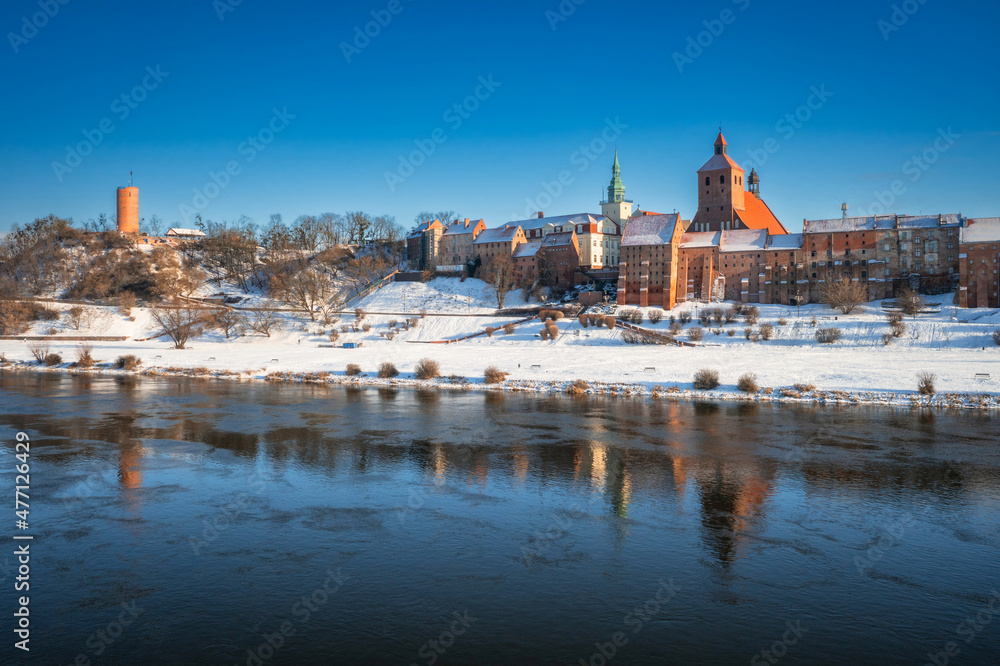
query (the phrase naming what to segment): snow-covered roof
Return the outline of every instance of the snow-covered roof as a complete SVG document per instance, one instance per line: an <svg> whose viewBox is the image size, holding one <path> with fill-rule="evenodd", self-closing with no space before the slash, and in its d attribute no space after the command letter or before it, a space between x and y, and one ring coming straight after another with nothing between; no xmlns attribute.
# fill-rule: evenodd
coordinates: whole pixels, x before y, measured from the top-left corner
<svg viewBox="0 0 1000 666"><path fill-rule="evenodd" d="M765 249L768 233L767 229L743 229L741 230L726 230L722 232L721 243L720 248L722 252L743 252L762 251Z"/></svg>
<svg viewBox="0 0 1000 666"><path fill-rule="evenodd" d="M892 229L895 225L895 215L882 216L851 217L820 220L805 220L803 227L804 233L843 233L855 231L873 231L877 229Z"/></svg>
<svg viewBox="0 0 1000 666"><path fill-rule="evenodd" d="M671 243L676 228L680 221L679 213L666 214L668 215L646 216L631 219L627 225L621 241L621 246L662 245Z"/></svg>
<svg viewBox="0 0 1000 666"><path fill-rule="evenodd" d="M563 246L568 245L572 246L574 243L574 232L558 232L550 234L543 239L542 243L543 247Z"/></svg>
<svg viewBox="0 0 1000 666"><path fill-rule="evenodd" d="M199 230L194 229L172 228L166 232L166 236L196 237L205 237L205 233Z"/></svg>
<svg viewBox="0 0 1000 666"><path fill-rule="evenodd" d="M964 244L1000 242L1000 217L995 217L991 218L986 218L968 219L967 226L961 229L961 238L960 242Z"/></svg>
<svg viewBox="0 0 1000 666"><path fill-rule="evenodd" d="M961 223L961 214L945 214L943 215L915 216L897 216L897 227L900 229L923 228L936 228L940 226L959 226Z"/></svg>
<svg viewBox="0 0 1000 666"><path fill-rule="evenodd" d="M727 169L731 168L736 170L743 171L741 167L726 154L715 154L700 170L699 168L698 173L723 169Z"/></svg>
<svg viewBox="0 0 1000 666"><path fill-rule="evenodd" d="M562 226L568 223L576 225L581 224L597 224L604 219L610 220L604 216L599 214L580 213L576 214L547 217L538 218L538 217L507 223L509 224L519 226L526 231L541 228L549 224L556 226Z"/></svg>
<svg viewBox="0 0 1000 666"><path fill-rule="evenodd" d="M508 226L483 230L476 239L475 244L494 242L499 242L510 241L516 236L517 230L521 228L516 223Z"/></svg>
<svg viewBox="0 0 1000 666"><path fill-rule="evenodd" d="M782 250L802 249L803 245L803 234L783 234L770 236L768 240L767 249Z"/></svg>
<svg viewBox="0 0 1000 666"><path fill-rule="evenodd" d="M540 241L535 242L528 242L518 245L512 255L514 259L532 257L536 256L542 245Z"/></svg>
<svg viewBox="0 0 1000 666"><path fill-rule="evenodd" d="M472 233L482 220L475 221L471 220L457 220L446 227L443 235L468 234Z"/></svg>
<svg viewBox="0 0 1000 666"><path fill-rule="evenodd" d="M721 236L721 232L688 232L683 235L679 247L684 248L712 247L716 247L720 245Z"/></svg>

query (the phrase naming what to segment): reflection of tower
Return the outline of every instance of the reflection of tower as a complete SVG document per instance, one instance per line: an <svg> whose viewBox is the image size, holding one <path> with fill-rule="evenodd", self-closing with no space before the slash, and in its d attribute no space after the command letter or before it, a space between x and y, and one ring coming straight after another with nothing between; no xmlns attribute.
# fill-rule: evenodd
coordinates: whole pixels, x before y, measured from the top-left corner
<svg viewBox="0 0 1000 666"><path fill-rule="evenodd" d="M134 440L129 440L119 444L119 480L122 487L126 489L133 490L141 488L143 480L143 473L141 467L143 448L141 442Z"/></svg>
<svg viewBox="0 0 1000 666"><path fill-rule="evenodd" d="M139 219L138 188L131 185L131 173L129 187L118 188L117 193L117 227L119 232L123 234L135 234L139 233Z"/></svg>
<svg viewBox="0 0 1000 666"><path fill-rule="evenodd" d="M591 476L591 481L592 485L595 490L603 490L605 483L606 475L607 450L605 445L599 442L593 442L592 447Z"/></svg>

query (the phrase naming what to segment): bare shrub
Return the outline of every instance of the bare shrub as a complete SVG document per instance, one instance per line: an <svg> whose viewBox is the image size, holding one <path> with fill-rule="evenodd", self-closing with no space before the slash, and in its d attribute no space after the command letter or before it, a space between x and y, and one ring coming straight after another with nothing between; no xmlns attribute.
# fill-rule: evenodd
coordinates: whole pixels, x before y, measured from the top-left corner
<svg viewBox="0 0 1000 666"><path fill-rule="evenodd" d="M744 308L744 304L741 302L736 302L730 306L731 308L736 314L738 316L741 314Z"/></svg>
<svg viewBox="0 0 1000 666"><path fill-rule="evenodd" d="M342 325L340 329L341 333L345 334L350 332L351 330L351 326L349 325Z"/></svg>
<svg viewBox="0 0 1000 666"><path fill-rule="evenodd" d="M427 380L436 378L440 376L440 366L438 362L428 358L424 358L419 361L414 368L416 379Z"/></svg>
<svg viewBox="0 0 1000 666"><path fill-rule="evenodd" d="M885 346L889 346L893 341L896 337L891 333L887 333L882 335L882 341Z"/></svg>
<svg viewBox="0 0 1000 666"><path fill-rule="evenodd" d="M362 331L366 333L370 332L372 329L372 324L368 322L365 322L361 327Z"/></svg>
<svg viewBox="0 0 1000 666"><path fill-rule="evenodd" d="M727 332L727 335L730 337L734 337L736 332L735 330L731 329Z"/></svg>
<svg viewBox="0 0 1000 666"><path fill-rule="evenodd" d="M685 325L691 323L693 317L693 313L689 311L679 313L678 318L681 323Z"/></svg>
<svg viewBox="0 0 1000 666"><path fill-rule="evenodd" d="M244 324L244 320L241 314L234 310L225 308L215 311L211 316L210 321L212 326L222 331L227 339L242 333Z"/></svg>
<svg viewBox="0 0 1000 666"><path fill-rule="evenodd" d="M363 321L367 315L366 311L360 307L357 307L354 312L357 323Z"/></svg>
<svg viewBox="0 0 1000 666"><path fill-rule="evenodd" d="M699 323L703 326L708 327L711 325L712 317L711 311L707 309L704 309L699 312L698 317Z"/></svg>
<svg viewBox="0 0 1000 666"><path fill-rule="evenodd" d="M590 387L588 382L584 380L577 380L570 384L567 388L567 393L574 395L578 395L585 394Z"/></svg>
<svg viewBox="0 0 1000 666"><path fill-rule="evenodd" d="M669 331L675 336L680 334L683 330L683 325L679 322L675 321L669 326Z"/></svg>
<svg viewBox="0 0 1000 666"><path fill-rule="evenodd" d="M379 366L378 373L378 377L383 379L388 378L394 378L399 375L399 371L393 363L389 362L384 362Z"/></svg>
<svg viewBox="0 0 1000 666"><path fill-rule="evenodd" d="M777 321L778 326L783 326L787 325L788 321L787 319L783 318L782 318Z"/></svg>
<svg viewBox="0 0 1000 666"><path fill-rule="evenodd" d="M142 362L140 358L134 355L123 355L116 358L115 366L117 369L121 369L129 371L136 371L141 366Z"/></svg>
<svg viewBox="0 0 1000 666"><path fill-rule="evenodd" d="M50 346L47 341L36 341L29 343L28 350L38 363L42 363L49 352Z"/></svg>
<svg viewBox="0 0 1000 666"><path fill-rule="evenodd" d="M751 371L740 376L737 383L737 388L741 391L747 393L757 393L759 390L757 375Z"/></svg>
<svg viewBox="0 0 1000 666"><path fill-rule="evenodd" d="M544 326L540 331L539 334L540 339L544 341L548 340L548 334L547 330Z"/></svg>
<svg viewBox="0 0 1000 666"><path fill-rule="evenodd" d="M427 310L426 309L422 309L419 314L420 318L426 318L427 314Z"/></svg>
<svg viewBox="0 0 1000 666"><path fill-rule="evenodd" d="M67 312L67 322L76 330L80 330L83 321L84 309L83 307L78 305L70 308Z"/></svg>
<svg viewBox="0 0 1000 666"><path fill-rule="evenodd" d="M935 385L936 375L929 372L921 372L917 374L918 384L918 392L922 395L932 395L936 393Z"/></svg>
<svg viewBox="0 0 1000 666"><path fill-rule="evenodd" d="M137 301L135 294L130 291L122 291L118 297L118 307L121 314L127 317L131 315L132 309L136 307Z"/></svg>
<svg viewBox="0 0 1000 666"><path fill-rule="evenodd" d="M559 335L559 327L553 322L551 322L546 325L546 330L550 339L555 340Z"/></svg>
<svg viewBox="0 0 1000 666"><path fill-rule="evenodd" d="M774 326L769 323L765 323L760 326L760 336L763 340L767 341L772 339L774 334Z"/></svg>
<svg viewBox="0 0 1000 666"><path fill-rule="evenodd" d="M757 324L759 317L759 308L755 306L745 306L743 309L742 314L747 324L751 326Z"/></svg>
<svg viewBox="0 0 1000 666"><path fill-rule="evenodd" d="M711 369L702 369L695 372L693 384L694 388L700 390L712 390L716 388L720 385L718 371Z"/></svg>
<svg viewBox="0 0 1000 666"><path fill-rule="evenodd" d="M28 310L24 304L13 301L0 301L0 335L18 335L24 332L28 328L30 320L30 316Z"/></svg>
<svg viewBox="0 0 1000 666"><path fill-rule="evenodd" d="M641 310L637 309L630 314L629 320L632 324L637 325L642 324L644 320L644 316Z"/></svg>
<svg viewBox="0 0 1000 666"><path fill-rule="evenodd" d="M8 365L10 362L7 357L5 353L0 353L0 367L4 367Z"/></svg>
<svg viewBox="0 0 1000 666"><path fill-rule="evenodd" d="M578 317L578 322L583 328L587 328L589 325L589 319L587 315L582 312Z"/></svg>
<svg viewBox="0 0 1000 666"><path fill-rule="evenodd" d="M750 340L753 335L754 331L754 329L750 327L746 327L744 330L745 339Z"/></svg>
<svg viewBox="0 0 1000 666"><path fill-rule="evenodd" d="M512 335L515 331L516 327L514 323L507 323L502 327L506 335Z"/></svg>
<svg viewBox="0 0 1000 666"><path fill-rule="evenodd" d="M1000 346L1000 329L996 329L992 334L992 338L994 342L996 345Z"/></svg>
<svg viewBox="0 0 1000 666"><path fill-rule="evenodd" d="M861 304L867 302L868 296L867 286L863 283L845 278L829 284L825 290L825 302L833 309L839 309L845 316L860 308Z"/></svg>
<svg viewBox="0 0 1000 666"><path fill-rule="evenodd" d="M604 320L604 326L610 330L614 330L616 323L615 317L611 316L606 316Z"/></svg>
<svg viewBox="0 0 1000 666"><path fill-rule="evenodd" d="M704 336L704 329L699 326L694 326L688 330L688 336L691 341L701 341Z"/></svg>
<svg viewBox="0 0 1000 666"><path fill-rule="evenodd" d="M352 363L347 365L345 370L345 374L352 377L361 375L362 373L361 367L357 364Z"/></svg>
<svg viewBox="0 0 1000 666"><path fill-rule="evenodd" d="M55 353L50 353L45 356L44 361L45 366L54 366L58 365L62 363L62 358L59 354Z"/></svg>
<svg viewBox="0 0 1000 666"><path fill-rule="evenodd" d="M484 372L485 384L496 384L505 381L509 373L501 371L500 369L495 366L489 366Z"/></svg>
<svg viewBox="0 0 1000 666"><path fill-rule="evenodd" d="M817 341L821 344L831 344L837 342L842 336L842 331L837 328L818 328L815 333Z"/></svg>
<svg viewBox="0 0 1000 666"><path fill-rule="evenodd" d="M338 341L340 337L340 333L335 329L331 329L328 337L329 341L334 343Z"/></svg>
<svg viewBox="0 0 1000 666"><path fill-rule="evenodd" d="M725 319L725 313L722 308L712 308L711 312L713 320L717 326L721 326Z"/></svg>
<svg viewBox="0 0 1000 666"><path fill-rule="evenodd" d="M494 327L486 327L485 332L486 336L490 338L491 338L496 330Z"/></svg>
<svg viewBox="0 0 1000 666"><path fill-rule="evenodd" d="M903 336L906 330L906 325L901 320L900 322L890 323L890 332L891 336L895 338L899 338Z"/></svg>
<svg viewBox="0 0 1000 666"><path fill-rule="evenodd" d="M730 306L725 310L724 314L724 318L726 323L732 323L736 321L739 315L739 310L734 306Z"/></svg>
<svg viewBox="0 0 1000 666"><path fill-rule="evenodd" d="M650 323L654 324L659 324L662 320L664 315L664 311L660 309L654 309L649 312L648 316Z"/></svg>
<svg viewBox="0 0 1000 666"><path fill-rule="evenodd" d="M94 366L96 362L92 356L93 346L85 343L77 347L76 353L77 359L76 366L84 369L88 369Z"/></svg>
<svg viewBox="0 0 1000 666"><path fill-rule="evenodd" d="M397 320L393 319L388 322L387 327L391 329L391 328L395 328L398 324L399 323Z"/></svg>

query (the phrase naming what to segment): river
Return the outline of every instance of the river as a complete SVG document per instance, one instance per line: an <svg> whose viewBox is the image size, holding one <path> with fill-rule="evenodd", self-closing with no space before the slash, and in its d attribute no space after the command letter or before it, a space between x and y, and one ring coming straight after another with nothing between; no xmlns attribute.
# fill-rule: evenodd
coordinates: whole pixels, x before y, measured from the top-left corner
<svg viewBox="0 0 1000 666"><path fill-rule="evenodd" d="M11 612L4 611L0 661L45 664L593 664L1000 664L1000 415L987 413L669 402L662 400L377 389L0 373L0 438L4 442L6 494L14 495L15 436L24 431L31 438L30 656L16 649ZM3 609L15 608L14 514L12 501L0 529Z"/></svg>

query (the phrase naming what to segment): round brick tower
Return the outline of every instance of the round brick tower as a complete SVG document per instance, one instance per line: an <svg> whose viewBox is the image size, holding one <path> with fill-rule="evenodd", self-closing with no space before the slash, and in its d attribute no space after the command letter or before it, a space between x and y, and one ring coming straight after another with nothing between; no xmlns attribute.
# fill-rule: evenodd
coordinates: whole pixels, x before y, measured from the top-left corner
<svg viewBox="0 0 1000 666"><path fill-rule="evenodd" d="M119 232L125 234L135 234L139 233L139 221L138 188L131 185L127 187L118 188L117 193L117 227Z"/></svg>

